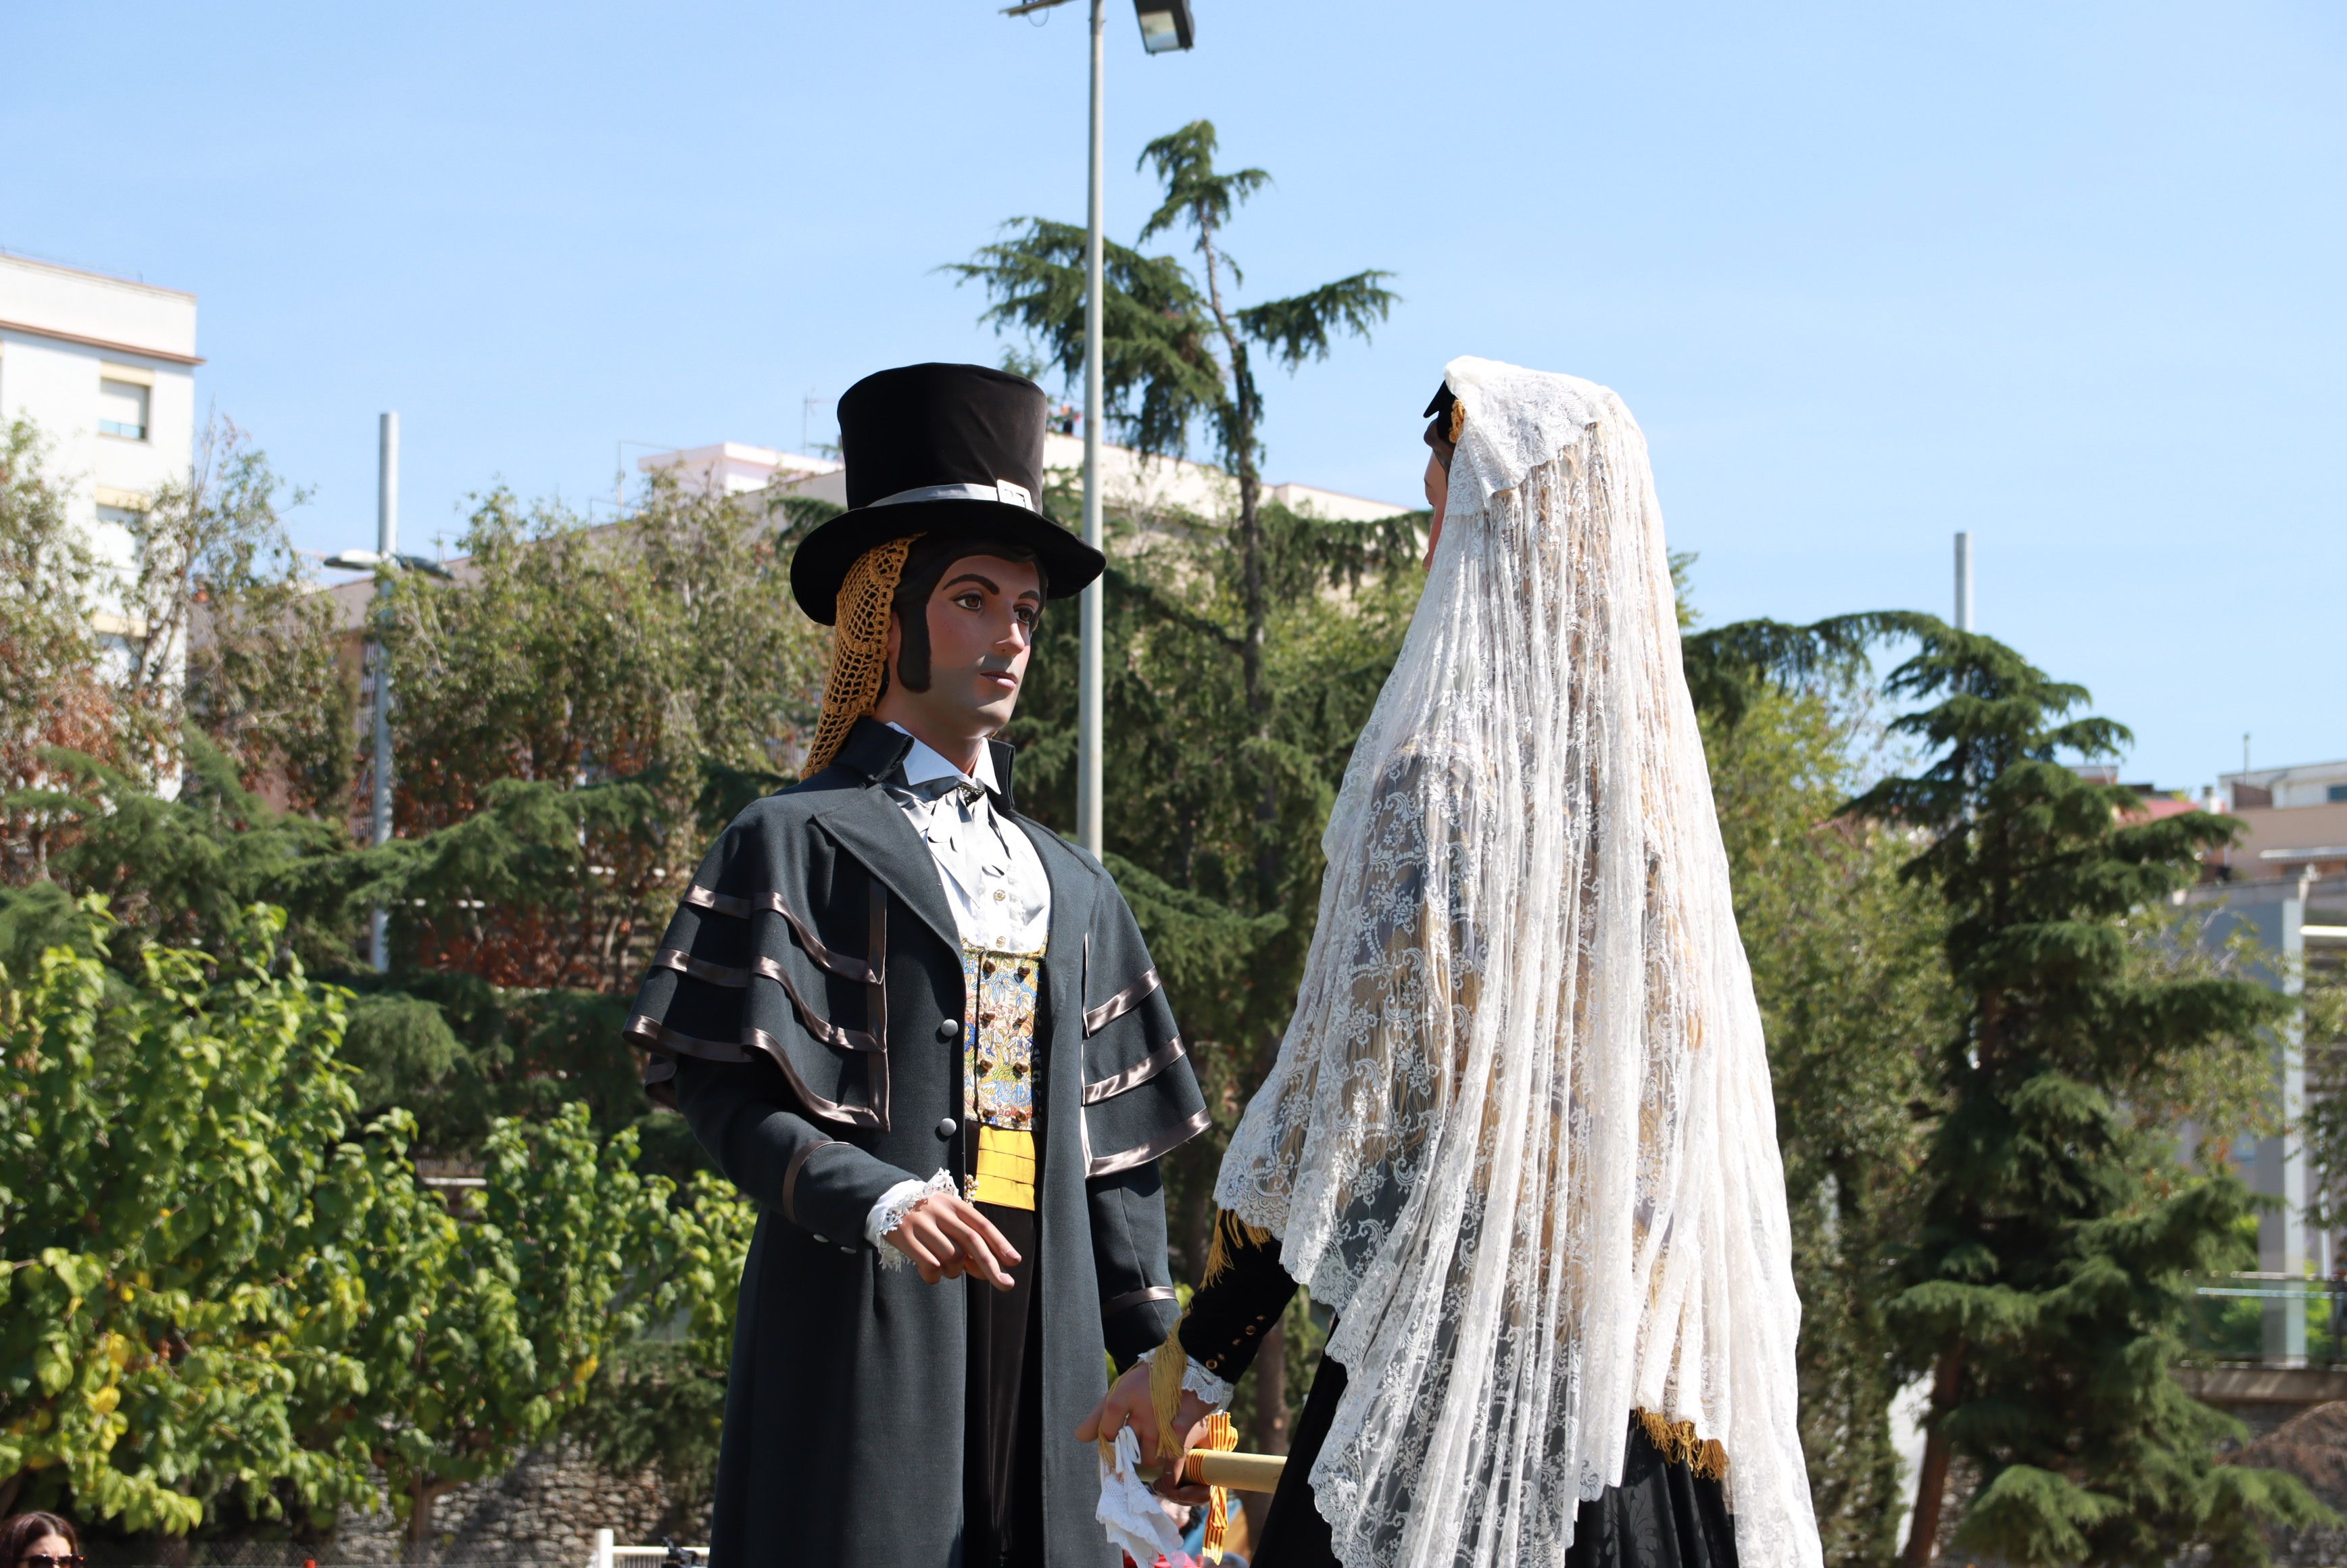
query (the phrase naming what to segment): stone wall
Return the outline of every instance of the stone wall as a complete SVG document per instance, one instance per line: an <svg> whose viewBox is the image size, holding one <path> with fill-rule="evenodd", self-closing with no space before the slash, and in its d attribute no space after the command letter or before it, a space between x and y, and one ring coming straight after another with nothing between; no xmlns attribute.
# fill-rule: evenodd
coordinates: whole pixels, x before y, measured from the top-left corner
<svg viewBox="0 0 2347 1568"><path fill-rule="evenodd" d="M519 1568L582 1568L589 1560L596 1529L612 1528L621 1543L656 1543L669 1534L683 1544L705 1544L709 1523L705 1506L686 1518L654 1470L620 1478L603 1472L579 1448L566 1442L531 1453L513 1470L496 1479L460 1487L438 1498L433 1521L436 1560L444 1563L508 1563ZM343 1513L331 1552L339 1563L357 1564L399 1563L402 1524L395 1515Z"/></svg>

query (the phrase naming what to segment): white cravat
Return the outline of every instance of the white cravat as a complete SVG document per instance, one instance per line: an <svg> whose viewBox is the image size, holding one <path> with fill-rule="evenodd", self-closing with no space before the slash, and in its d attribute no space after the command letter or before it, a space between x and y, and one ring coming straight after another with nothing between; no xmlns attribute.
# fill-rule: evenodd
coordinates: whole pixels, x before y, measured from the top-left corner
<svg viewBox="0 0 2347 1568"><path fill-rule="evenodd" d="M998 787L989 752L981 745L975 774L965 774L916 736L901 764L902 783L892 777L881 782L930 851L959 935L969 945L1012 952L1041 952L1048 943L1051 886L1038 853L1023 831L997 814L990 796ZM884 1193L866 1216L866 1236L876 1248L917 1202L938 1191L952 1192L952 1184L942 1170L928 1183L907 1180Z"/></svg>
<svg viewBox="0 0 2347 1568"><path fill-rule="evenodd" d="M975 774L965 774L917 737L901 764L902 784L886 779L882 784L928 845L961 938L968 944L1003 951L1040 952L1048 943L1051 888L1039 855L1024 831L998 814L991 796L998 787L989 751L980 748Z"/></svg>

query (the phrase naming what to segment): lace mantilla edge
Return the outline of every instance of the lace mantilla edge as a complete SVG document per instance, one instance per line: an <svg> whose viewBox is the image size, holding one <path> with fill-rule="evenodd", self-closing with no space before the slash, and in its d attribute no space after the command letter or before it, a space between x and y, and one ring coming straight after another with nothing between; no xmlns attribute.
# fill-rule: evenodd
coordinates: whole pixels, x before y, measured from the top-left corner
<svg viewBox="0 0 2347 1568"><path fill-rule="evenodd" d="M950 1173L941 1168L917 1190L907 1194L887 1205L881 1215L876 1233L883 1240L900 1226L913 1209L930 1197L953 1194L957 1189ZM903 1253L895 1248L883 1245L880 1249L881 1266L899 1269L908 1261Z"/></svg>
<svg viewBox="0 0 2347 1568"><path fill-rule="evenodd" d="M1686 1464L1698 1478L1718 1481L1726 1479L1730 1460L1723 1445L1716 1440L1702 1439L1694 1422L1676 1420L1640 1408L1631 1412L1645 1435L1669 1464Z"/></svg>

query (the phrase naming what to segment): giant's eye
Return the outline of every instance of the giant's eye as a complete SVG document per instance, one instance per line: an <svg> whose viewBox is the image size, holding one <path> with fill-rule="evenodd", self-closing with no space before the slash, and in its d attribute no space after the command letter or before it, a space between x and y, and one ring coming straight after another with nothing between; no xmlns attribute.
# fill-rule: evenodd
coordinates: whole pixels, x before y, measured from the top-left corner
<svg viewBox="0 0 2347 1568"><path fill-rule="evenodd" d="M1031 632L1039 622L1040 615L1038 609L1031 604L1020 603L1015 609L1014 614L1022 627Z"/></svg>
<svg viewBox="0 0 2347 1568"><path fill-rule="evenodd" d="M974 612L981 611L985 606L982 593L973 588L956 595L951 601L958 607Z"/></svg>

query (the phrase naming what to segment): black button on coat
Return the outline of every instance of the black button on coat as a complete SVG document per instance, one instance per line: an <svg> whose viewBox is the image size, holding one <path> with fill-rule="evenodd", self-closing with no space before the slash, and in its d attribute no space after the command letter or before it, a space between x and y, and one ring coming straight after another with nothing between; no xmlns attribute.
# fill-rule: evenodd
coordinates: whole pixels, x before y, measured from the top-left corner
<svg viewBox="0 0 2347 1568"><path fill-rule="evenodd" d="M651 1051L646 1088L682 1111L715 1162L763 1210L742 1279L712 1534L712 1560L728 1567L950 1568L960 1561L968 1282L929 1286L863 1239L866 1214L889 1186L946 1168L964 1178L974 1152L961 1134L963 984L958 936L928 850L877 783L898 764L909 740L866 720L828 769L743 811L707 856L669 928L627 1028L630 1041ZM1097 861L1010 809L1010 749L996 747L1006 815L1032 838L1052 886L1049 949L1040 975L1036 1083L1045 1529L1051 1568L1116 1568L1093 1512L1098 1495L1095 1450L1071 1434L1105 1389L1108 1358L1122 1366L1162 1340L1175 1317L1157 1159L1208 1125L1167 999L1126 904Z"/></svg>

